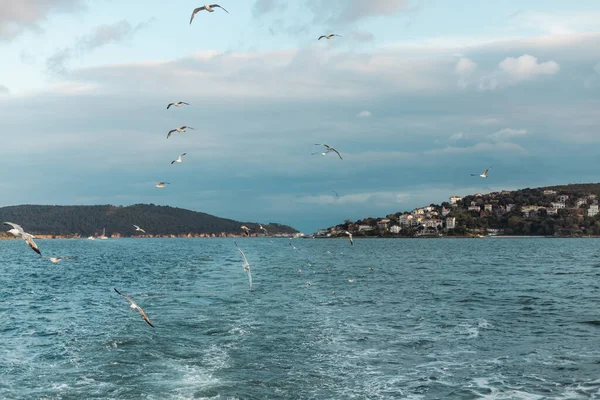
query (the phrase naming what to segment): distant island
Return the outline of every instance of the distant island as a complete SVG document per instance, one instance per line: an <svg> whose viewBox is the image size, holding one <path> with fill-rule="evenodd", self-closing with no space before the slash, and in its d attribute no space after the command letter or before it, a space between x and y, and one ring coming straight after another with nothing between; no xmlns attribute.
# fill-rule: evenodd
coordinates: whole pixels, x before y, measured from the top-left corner
<svg viewBox="0 0 600 400"><path fill-rule="evenodd" d="M107 205L85 206L27 205L0 207L0 221L9 221L19 224L28 232L40 238L71 238L100 236L104 231L107 237L115 238L124 237L196 237L241 236L240 226L244 225L251 229L250 236L258 236L263 234L256 222L243 222L221 218L208 214L174 207L149 204L137 204L130 206L119 206ZM270 235L289 236L299 232L291 227L274 223L262 224ZM139 225L146 233L134 231L133 224ZM4 232L0 232L0 239L10 237Z"/></svg>
<svg viewBox="0 0 600 400"><path fill-rule="evenodd" d="M333 237L344 236L347 229L356 237L364 236L369 237L479 237L503 235L508 236L581 237L600 235L600 217L598 203L600 192L600 183L592 184L573 184L511 191L507 190L485 194L479 193L463 197L451 196L448 201L439 205L433 204L411 210L388 215L384 218L368 218L354 222L347 220L342 224L318 231L314 237Z"/></svg>

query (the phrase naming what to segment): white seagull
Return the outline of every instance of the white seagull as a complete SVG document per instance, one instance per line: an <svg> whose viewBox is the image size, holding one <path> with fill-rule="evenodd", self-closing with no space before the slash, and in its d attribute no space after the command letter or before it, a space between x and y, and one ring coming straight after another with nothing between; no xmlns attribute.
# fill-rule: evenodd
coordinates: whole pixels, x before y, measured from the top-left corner
<svg viewBox="0 0 600 400"><path fill-rule="evenodd" d="M168 110L171 106L180 107L184 105L189 105L189 103L181 101L174 103L170 103L168 104L167 108Z"/></svg>
<svg viewBox="0 0 600 400"><path fill-rule="evenodd" d="M147 324L154 328L154 326L150 321L146 314L142 309L142 308L137 305L133 299L125 295L120 292L115 288L114 289L118 294L126 299L131 302L130 308L135 309L137 309Z"/></svg>
<svg viewBox="0 0 600 400"><path fill-rule="evenodd" d="M323 145L326 149L326 151L322 153L320 153L321 155L325 155L330 152L335 152L339 157L339 158L343 160L343 159L339 152L334 148L333 147L326 144L314 144L319 146ZM318 152L316 153L312 153L313 155L316 154L320 154Z"/></svg>
<svg viewBox="0 0 600 400"><path fill-rule="evenodd" d="M155 187L158 188L165 188L166 183L167 184L171 184L167 182L156 182L156 183Z"/></svg>
<svg viewBox="0 0 600 400"><path fill-rule="evenodd" d="M167 139L175 132L185 132L186 129L190 129L194 130L194 128L187 126L182 126L182 127L174 129L173 129L168 132Z"/></svg>
<svg viewBox="0 0 600 400"><path fill-rule="evenodd" d="M243 267L245 272L247 273L249 281L250 291L252 291L252 279L250 266L245 255L238 245L237 242L233 241L236 247L242 256L244 262Z"/></svg>
<svg viewBox="0 0 600 400"><path fill-rule="evenodd" d="M171 164L173 164L177 162L177 163L181 163L182 161L182 157L186 155L188 153L183 153L179 155L178 159L172 161Z"/></svg>
<svg viewBox="0 0 600 400"><path fill-rule="evenodd" d="M265 235L269 234L268 233L268 232L260 223L259 225L259 229L264 231Z"/></svg>
<svg viewBox="0 0 600 400"><path fill-rule="evenodd" d="M492 167L490 165L490 167L486 169L483 173L484 174L471 174L471 176L478 176L482 178L487 178L487 175L489 171Z"/></svg>
<svg viewBox="0 0 600 400"><path fill-rule="evenodd" d="M348 231L343 232L347 235L348 235L351 245L353 245L353 237L352 233L351 233Z"/></svg>
<svg viewBox="0 0 600 400"><path fill-rule="evenodd" d="M206 5L194 9L191 16L190 23L191 24L195 16L195 14L203 10L205 10L209 12L215 12L214 8L220 8L222 9L229 14L229 12L224 8L217 4L213 4L211 5Z"/></svg>
<svg viewBox="0 0 600 400"><path fill-rule="evenodd" d="M249 229L247 226L243 225L239 227L244 231L245 234L249 236L250 227Z"/></svg>
<svg viewBox="0 0 600 400"><path fill-rule="evenodd" d="M327 35L322 35L317 39L320 40L324 38L329 40L330 39L334 38L336 36L341 37L341 35L334 34L331 34Z"/></svg>
<svg viewBox="0 0 600 400"><path fill-rule="evenodd" d="M134 228L135 226L135 230L138 231L145 233L146 233L146 231L138 226L134 224L133 225Z"/></svg>
<svg viewBox="0 0 600 400"><path fill-rule="evenodd" d="M297 248L291 243L289 243L293 250L297 250Z"/></svg>
<svg viewBox="0 0 600 400"><path fill-rule="evenodd" d="M11 234L15 237L25 240L28 245L33 250L40 255L42 255L37 245L33 240L34 236L30 234L25 232L22 227L16 224L9 222L5 222L2 224L13 227L9 230L7 232Z"/></svg>
<svg viewBox="0 0 600 400"><path fill-rule="evenodd" d="M56 264L57 263L64 259L71 259L74 257L67 257L69 256L61 257L53 257L43 256L44 258L48 258L51 262Z"/></svg>
<svg viewBox="0 0 600 400"><path fill-rule="evenodd" d="M335 196L339 198L339 194L335 191L331 191L335 194Z"/></svg>

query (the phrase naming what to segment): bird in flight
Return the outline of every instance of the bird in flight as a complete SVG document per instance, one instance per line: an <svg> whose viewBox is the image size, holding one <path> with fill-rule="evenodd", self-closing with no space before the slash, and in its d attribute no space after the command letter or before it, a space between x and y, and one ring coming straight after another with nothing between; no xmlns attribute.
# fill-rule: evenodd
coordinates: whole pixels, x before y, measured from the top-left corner
<svg viewBox="0 0 600 400"><path fill-rule="evenodd" d="M43 256L43 258L47 258L53 263L59 263L61 260L66 259L72 259L75 257L67 257L69 256L61 257L53 257Z"/></svg>
<svg viewBox="0 0 600 400"><path fill-rule="evenodd" d="M191 16L190 23L191 24L196 14L197 13L203 10L205 10L209 12L215 12L214 8L220 8L222 9L229 14L229 12L224 8L217 4L213 4L211 5L206 5L194 9Z"/></svg>
<svg viewBox="0 0 600 400"><path fill-rule="evenodd" d="M134 224L133 223L133 227L134 227L136 231L140 231L141 232L146 233L146 231L138 226Z"/></svg>
<svg viewBox="0 0 600 400"><path fill-rule="evenodd" d="M291 243L289 243L293 250L297 250L297 248Z"/></svg>
<svg viewBox="0 0 600 400"><path fill-rule="evenodd" d="M333 147L326 144L316 144L314 145L320 146L324 146L326 150L325 152L321 153L320 154L325 155L330 152L334 152L338 155L341 160L343 160L343 159L339 152L334 148ZM318 154L320 153L318 152L316 153L312 153L314 156L314 154Z"/></svg>
<svg viewBox="0 0 600 400"><path fill-rule="evenodd" d="M120 292L115 288L114 289L118 294L126 299L131 303L130 308L135 309L137 309L147 324L154 328L154 326L150 321L148 317L141 307L138 306L133 299L125 295Z"/></svg>
<svg viewBox="0 0 600 400"><path fill-rule="evenodd" d="M183 153L179 155L178 159L172 161L171 164L173 164L177 162L177 163L181 163L182 161L182 157L186 155L188 153Z"/></svg>
<svg viewBox="0 0 600 400"><path fill-rule="evenodd" d="M252 291L252 279L250 266L245 255L238 245L237 242L233 241L236 247L242 256L244 262L243 267L248 276L250 288L250 291Z"/></svg>
<svg viewBox="0 0 600 400"><path fill-rule="evenodd" d="M327 35L322 35L317 39L320 40L324 38L329 40L330 39L334 38L336 36L341 37L341 35L334 34L331 34Z"/></svg>
<svg viewBox="0 0 600 400"><path fill-rule="evenodd" d="M352 233L351 233L348 231L343 232L347 235L348 235L351 245L353 245L353 237Z"/></svg>
<svg viewBox="0 0 600 400"><path fill-rule="evenodd" d="M166 183L167 184L171 184L167 182L156 182L156 183L155 187L158 188L165 188Z"/></svg>
<svg viewBox="0 0 600 400"><path fill-rule="evenodd" d="M483 173L484 174L471 174L471 176L478 176L482 178L487 178L487 175L489 171L492 167L490 165L490 167L486 169Z"/></svg>
<svg viewBox="0 0 600 400"><path fill-rule="evenodd" d="M174 103L170 103L168 104L167 108L168 110L171 106L180 107L184 105L189 105L189 103L181 101Z"/></svg>
<svg viewBox="0 0 600 400"><path fill-rule="evenodd" d="M194 130L194 128L187 126L182 126L182 127L174 129L173 129L168 132L167 139L175 132L184 132L187 130L185 129L190 129Z"/></svg>
<svg viewBox="0 0 600 400"><path fill-rule="evenodd" d="M243 233L248 236L249 236L250 228L246 227L248 226L243 225L239 227L245 232Z"/></svg>
<svg viewBox="0 0 600 400"><path fill-rule="evenodd" d="M339 198L339 194L335 191L331 191L335 194L335 196Z"/></svg>
<svg viewBox="0 0 600 400"><path fill-rule="evenodd" d="M22 239L28 244L30 248L40 255L42 254L37 245L33 240L34 236L30 234L25 232L22 227L16 224L9 222L4 222L3 224L12 227L7 232L11 234L15 237Z"/></svg>
<svg viewBox="0 0 600 400"><path fill-rule="evenodd" d="M269 234L268 233L267 229L265 228L260 224L259 225L259 229L264 231L265 235Z"/></svg>

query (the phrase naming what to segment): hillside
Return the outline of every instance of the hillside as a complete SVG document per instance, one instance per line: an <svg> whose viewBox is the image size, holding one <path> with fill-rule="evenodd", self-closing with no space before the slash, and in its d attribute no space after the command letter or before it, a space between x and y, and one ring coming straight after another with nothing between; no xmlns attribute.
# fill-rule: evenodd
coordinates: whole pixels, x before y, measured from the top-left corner
<svg viewBox="0 0 600 400"><path fill-rule="evenodd" d="M341 236L346 229L358 236L402 236L407 237L430 236L473 236L490 234L576 237L583 236L600 236L600 214L598 210L598 200L600 196L600 183L574 184L480 194L469 195L462 198L451 196L450 201L389 215L384 218L368 218L353 222L349 221L319 232L319 236Z"/></svg>
<svg viewBox="0 0 600 400"><path fill-rule="evenodd" d="M106 236L137 236L133 224L140 226L150 235L156 236L179 235L219 234L223 232L229 234L237 234L241 232L240 225L246 225L255 233L260 233L257 223L243 222L221 218L207 214L174 207L139 204L124 207L109 205L85 206L67 206L25 205L4 207L0 208L0 221L9 221L19 224L28 232L39 235L48 235L67 236L80 235L84 237L102 234L102 229L106 228ZM287 234L296 233L296 230L288 226L270 223L262 225L272 234Z"/></svg>

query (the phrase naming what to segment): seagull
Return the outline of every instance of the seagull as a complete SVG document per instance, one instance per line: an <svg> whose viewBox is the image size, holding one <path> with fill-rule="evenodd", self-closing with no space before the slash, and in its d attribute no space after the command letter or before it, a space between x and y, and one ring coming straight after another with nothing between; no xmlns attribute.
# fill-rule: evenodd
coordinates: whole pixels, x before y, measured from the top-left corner
<svg viewBox="0 0 600 400"><path fill-rule="evenodd" d="M356 281L353 279L348 279L347 282L349 283L353 283Z"/></svg>
<svg viewBox="0 0 600 400"><path fill-rule="evenodd" d="M243 225L239 227L243 230L245 234L249 236L249 234L250 228L249 228L244 225Z"/></svg>
<svg viewBox="0 0 600 400"><path fill-rule="evenodd" d="M136 231L140 231L141 232L146 233L146 231L138 226L134 224L132 225L134 226Z"/></svg>
<svg viewBox="0 0 600 400"><path fill-rule="evenodd" d="M13 227L9 230L7 232L18 238L25 240L29 247L41 256L41 253L37 245L33 240L34 236L30 234L25 232L22 227L16 224L9 222L5 222L2 224Z"/></svg>
<svg viewBox="0 0 600 400"><path fill-rule="evenodd" d="M137 309L143 318L150 326L154 328L154 326L150 321L145 312L135 303L133 299L125 295L120 292L115 288L114 289L118 294L126 299L131 302L130 308L135 309Z"/></svg>
<svg viewBox="0 0 600 400"><path fill-rule="evenodd" d="M339 194L335 191L331 191L335 194L335 196L339 198Z"/></svg>
<svg viewBox="0 0 600 400"><path fill-rule="evenodd" d="M191 16L190 23L191 24L194 18L196 13L200 11L205 10L209 12L214 12L214 8L220 8L222 9L229 14L229 12L224 8L217 4L213 4L211 5L206 5L194 9Z"/></svg>
<svg viewBox="0 0 600 400"><path fill-rule="evenodd" d="M182 157L186 155L188 153L183 153L179 155L178 159L172 161L171 164L174 164L175 162L180 163L182 162Z"/></svg>
<svg viewBox="0 0 600 400"><path fill-rule="evenodd" d="M236 247L242 256L244 262L243 267L248 276L250 288L250 293L252 290L252 278L251 273L250 266L245 255L238 245L237 242L233 241Z"/></svg>
<svg viewBox="0 0 600 400"><path fill-rule="evenodd" d="M351 233L348 231L343 232L350 237L349 238L351 245L353 245L353 237L352 233Z"/></svg>
<svg viewBox="0 0 600 400"><path fill-rule="evenodd" d="M49 258L49 259L51 262L56 264L57 263L59 262L64 258L60 257L43 257L45 258Z"/></svg>
<svg viewBox="0 0 600 400"><path fill-rule="evenodd" d="M171 106L180 107L183 105L189 105L189 103L181 101L180 101L176 103L169 103L167 107L168 110Z"/></svg>
<svg viewBox="0 0 600 400"><path fill-rule="evenodd" d="M182 126L182 127L174 129L173 129L168 132L167 139L175 132L185 132L186 129L190 129L194 130L194 128L187 126Z"/></svg>
<svg viewBox="0 0 600 400"><path fill-rule="evenodd" d="M259 229L264 231L265 235L269 234L268 233L268 232L260 223L259 225Z"/></svg>
<svg viewBox="0 0 600 400"><path fill-rule="evenodd" d="M158 188L165 188L166 183L167 184L171 184L167 182L156 182L156 183L155 187Z"/></svg>
<svg viewBox="0 0 600 400"><path fill-rule="evenodd" d="M297 250L297 248L291 243L289 243L293 250Z"/></svg>
<svg viewBox="0 0 600 400"><path fill-rule="evenodd" d="M308 280L306 283L307 286L311 286L311 284Z"/></svg>
<svg viewBox="0 0 600 400"><path fill-rule="evenodd" d="M491 166L485 170L483 174L471 174L471 176L478 176L482 178L487 178L488 171L492 168Z"/></svg>
<svg viewBox="0 0 600 400"><path fill-rule="evenodd" d="M320 40L324 38L329 40L330 39L331 39L336 36L341 37L341 35L334 34L331 34L327 35L322 35L317 39Z"/></svg>
<svg viewBox="0 0 600 400"><path fill-rule="evenodd" d="M334 152L339 156L339 158L343 160L343 159L339 152L334 148L326 144L314 144L320 146L322 146L321 145L325 147L327 151L320 154L325 155L328 153L333 151ZM313 155L315 154L319 154L317 153L313 153Z"/></svg>

